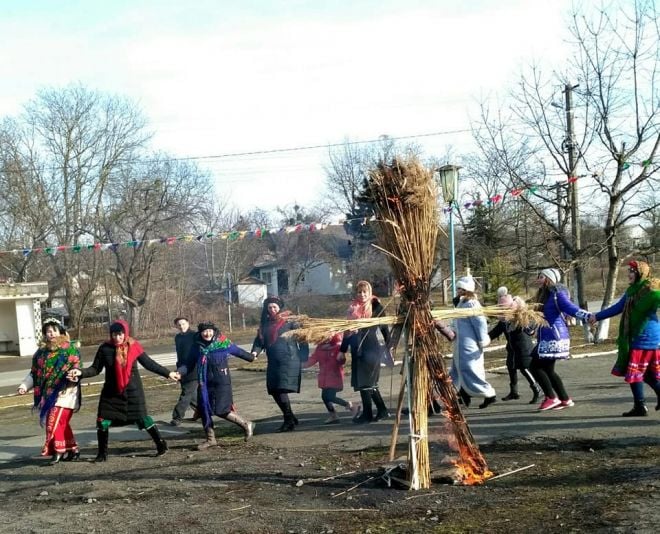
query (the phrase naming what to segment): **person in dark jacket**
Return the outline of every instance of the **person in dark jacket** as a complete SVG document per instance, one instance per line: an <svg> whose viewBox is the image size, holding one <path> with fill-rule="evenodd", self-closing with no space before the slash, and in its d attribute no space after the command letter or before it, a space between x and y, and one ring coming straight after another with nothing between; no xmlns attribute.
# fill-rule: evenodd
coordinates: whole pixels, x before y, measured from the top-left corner
<svg viewBox="0 0 660 534"><path fill-rule="evenodd" d="M228 362L230 356L235 356L250 362L254 360L254 356L236 345L219 332L218 326L211 322L204 322L199 324L193 347L190 352L190 366L184 365L177 369L183 378L193 372L197 375L200 391L198 409L201 416L206 435L206 441L198 446L198 450L204 450L217 444L212 416L215 415L233 423L243 429L246 441L251 437L255 426L253 422L244 420L237 412L233 403L233 394Z"/></svg>
<svg viewBox="0 0 660 534"><path fill-rule="evenodd" d="M138 370L138 362L145 368L154 373L173 380L180 379L179 373L170 371L153 360L146 354L140 343L131 337L128 324L122 320L117 320L110 325L110 339L102 344L98 349L93 363L88 368L71 370L68 375L70 379L95 377L105 369L105 379L99 400L97 420L98 453L94 461L102 462L107 460L109 431L110 425L119 426L134 423L141 429L147 430L156 445L158 456L166 453L168 448L152 418L148 414L142 383Z"/></svg>
<svg viewBox="0 0 660 534"><path fill-rule="evenodd" d="M344 356L350 348L352 358L351 369L351 384L355 391L359 391L362 402L362 414L353 420L357 424L368 423L389 417L388 409L380 393L378 386L382 358L386 347L382 346L376 334L379 328L387 346L391 334L386 326L380 326L345 332L340 349L340 354ZM359 281L356 286L356 297L349 306L348 319L358 319L375 317L383 314L384 309L377 297L373 296L371 284L366 281ZM377 412L374 417L372 402L376 405Z"/></svg>
<svg viewBox="0 0 660 534"><path fill-rule="evenodd" d="M536 327L532 325L528 326L517 325L511 321L502 318L497 323L488 333L491 341L503 335L506 340L506 347L507 355L506 364L510 380L510 392L502 399L503 401L516 400L520 398L518 391L518 379L517 375L519 371L527 381L532 391L533 396L529 404L537 404L541 390L529 370L535 343L534 338ZM514 308L524 307L525 303L520 298L510 295L507 288L503 286L497 289L498 305Z"/></svg>
<svg viewBox="0 0 660 534"><path fill-rule="evenodd" d="M173 410L171 424L173 426L179 426L184 419L186 410L190 406L197 412L197 399L198 385L197 374L193 369L195 361L191 351L193 347L196 333L191 331L188 319L184 317L177 317L174 321L174 325L179 329L179 333L174 338L177 357L176 364L177 369L184 367L188 370L188 374L182 377L180 384L181 392L178 400Z"/></svg>
<svg viewBox="0 0 660 534"><path fill-rule="evenodd" d="M251 352L256 358L262 350L266 350L267 362L266 384L268 394L272 396L283 415L283 422L278 431L283 432L293 431L298 421L291 408L289 393L299 393L301 380L301 361L307 361L310 349L306 343L299 343L292 337L283 337L283 333L296 329L298 325L288 320L289 312L283 311L284 303L279 297L270 297L264 300L260 324Z"/></svg>

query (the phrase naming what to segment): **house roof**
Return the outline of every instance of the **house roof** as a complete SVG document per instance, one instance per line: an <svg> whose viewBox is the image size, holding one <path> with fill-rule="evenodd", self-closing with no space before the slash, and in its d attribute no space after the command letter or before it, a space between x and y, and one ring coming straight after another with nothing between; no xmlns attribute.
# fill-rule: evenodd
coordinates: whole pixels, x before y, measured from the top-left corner
<svg viewBox="0 0 660 534"><path fill-rule="evenodd" d="M249 276L239 280L236 285L267 285L264 281L258 278L250 276Z"/></svg>

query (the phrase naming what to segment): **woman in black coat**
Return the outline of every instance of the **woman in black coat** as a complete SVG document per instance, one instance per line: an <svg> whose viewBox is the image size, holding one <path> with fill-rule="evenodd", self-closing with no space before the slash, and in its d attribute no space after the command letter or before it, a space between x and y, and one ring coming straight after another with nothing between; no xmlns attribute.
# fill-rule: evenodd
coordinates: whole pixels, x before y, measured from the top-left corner
<svg viewBox="0 0 660 534"><path fill-rule="evenodd" d="M246 441L253 435L254 423L243 419L237 412L233 403L233 395L231 379L228 362L230 356L235 356L250 362L254 360L254 356L236 345L219 332L218 326L210 322L204 322L199 324L189 359L191 368L184 364L177 369L182 377L195 372L199 383L199 397L198 410L201 416L206 435L206 441L198 446L198 450L203 450L217 444L212 416L215 415L235 424L244 430Z"/></svg>
<svg viewBox="0 0 660 534"><path fill-rule="evenodd" d="M301 380L301 361L308 359L309 349L307 343L299 343L292 337L282 337L284 333L297 328L298 325L287 320L289 312L283 312L284 303L279 297L270 297L264 300L261 318L260 326L251 351L255 358L262 350L266 350L267 360L267 374L266 378L267 392L271 395L282 412L284 421L278 431L283 432L292 431L299 422L292 411L289 397L289 393L299 393Z"/></svg>
<svg viewBox="0 0 660 534"><path fill-rule="evenodd" d="M507 396L503 397L502 401L516 400L520 398L517 385L518 381L517 372L519 371L527 381L533 393L533 397L529 404L534 404L538 401L541 390L529 370L532 359L532 354L535 344L534 334L535 336L536 326L522 327L502 318L488 333L491 340L495 339L502 335L505 335L507 356L506 364L510 380L510 391ZM524 302L518 297L512 297L505 286L497 289L498 305L515 308L524 306Z"/></svg>
<svg viewBox="0 0 660 534"><path fill-rule="evenodd" d="M142 382L138 370L138 362L145 368L154 373L173 380L179 380L178 372L171 372L150 358L139 343L129 336L129 326L124 320L117 320L110 325L110 340L100 345L92 365L83 369L73 369L69 374L72 378L79 377L85 378L97 376L105 369L105 379L98 404L97 419L98 452L95 462L107 461L109 429L111 425L120 426L132 423L136 424L138 428L147 430L156 445L158 455L164 454L168 449L166 442L161 437L159 431L152 418L148 415Z"/></svg>
<svg viewBox="0 0 660 534"><path fill-rule="evenodd" d="M390 334L389 329L384 326L345 332L339 353L344 357L349 348L351 352L351 384L355 391L359 391L362 401L362 414L353 420L357 425L389 417L389 413L378 387L382 357L386 348L382 346L377 336L379 327L386 344L389 342ZM348 318L357 319L375 317L382 315L384 310L378 298L373 296L371 284L365 281L360 281L356 286L356 297L349 307ZM372 399L377 409L377 415L373 416Z"/></svg>

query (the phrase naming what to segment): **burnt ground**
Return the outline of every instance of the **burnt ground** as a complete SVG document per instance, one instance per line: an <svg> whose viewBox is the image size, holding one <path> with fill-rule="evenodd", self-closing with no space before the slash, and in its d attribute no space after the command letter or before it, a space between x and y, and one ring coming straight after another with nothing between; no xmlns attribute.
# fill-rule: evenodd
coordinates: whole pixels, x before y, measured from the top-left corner
<svg viewBox="0 0 660 534"><path fill-rule="evenodd" d="M261 374L238 371L233 374L239 408L259 421L254 439L245 444L237 428L218 422L221 446L200 453L194 449L204 435L198 423L186 422L176 429L161 424L171 449L166 455L156 458L152 443L144 433L111 431L109 462L98 464L87 461L94 457L93 429L95 398L89 394L81 412L74 417L74 428L83 446L83 461L52 466L38 456L39 445L27 445L27 436L41 436L38 426L26 407L2 409L2 443L18 451L15 458L0 464L0 532L238 532L334 533L358 532L656 532L660 519L660 488L659 435L660 412L651 411L649 418L621 419L620 412L630 406L625 385L601 375L611 362L593 358L568 362L573 371L566 381L576 400L574 411L538 414L522 400L515 404L498 402L487 410L468 410L468 419L491 469L497 475L534 464L526 470L472 487L447 484L441 478L428 490L413 492L387 486L380 477L386 460L392 421L357 427L347 420L330 428L321 424L324 417L312 377L306 378L295 408L302 422L294 433L276 434L279 419L264 393ZM150 411L165 419L177 395L177 388L153 379L147 381ZM432 463L442 472L451 453L442 440L442 417L434 417ZM505 391L502 374L492 377L501 397ZM400 440L399 453L405 454L405 439Z"/></svg>

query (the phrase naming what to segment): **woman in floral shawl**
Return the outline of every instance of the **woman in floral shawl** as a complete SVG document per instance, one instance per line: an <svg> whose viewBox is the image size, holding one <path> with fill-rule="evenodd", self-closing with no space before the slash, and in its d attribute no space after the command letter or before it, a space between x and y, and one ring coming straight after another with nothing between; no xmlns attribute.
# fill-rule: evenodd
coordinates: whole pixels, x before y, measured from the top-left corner
<svg viewBox="0 0 660 534"><path fill-rule="evenodd" d="M630 384L635 406L629 411L622 414L624 417L645 416L649 413L645 403L643 387L644 381L653 388L658 398L658 402L655 409L660 411L660 336L660 322L658 321L657 310L660 303L660 280L651 277L651 268L647 263L640 261L631 261L628 265L628 280L630 285L622 297L613 305L589 317L591 323L620 314L622 315L617 339L618 351L617 360L612 371L612 375L624 377L625 381Z"/></svg>
<svg viewBox="0 0 660 534"><path fill-rule="evenodd" d="M67 380L67 375L70 370L79 368L80 362L79 354L74 345L70 343L69 337L61 323L55 319L47 319L42 326L43 342L33 357L30 371L18 388L18 394L23 395L33 388L34 396L34 408L39 410L40 424L46 428L46 438L41 452L42 456L52 456L51 465L61 461L78 460L79 450L70 423L73 414L80 406L79 382Z"/></svg>
<svg viewBox="0 0 660 534"><path fill-rule="evenodd" d="M185 376L196 371L199 384L198 411L201 416L206 435L206 441L198 445L198 450L204 450L217 444L212 416L215 415L233 423L243 429L246 442L253 435L254 423L243 419L238 413L233 402L233 394L228 360L231 355L249 362L254 361L254 356L233 343L221 333L216 325L211 322L203 322L198 325L198 331L188 360L194 363L195 368L188 368L185 364L177 369L181 376Z"/></svg>

